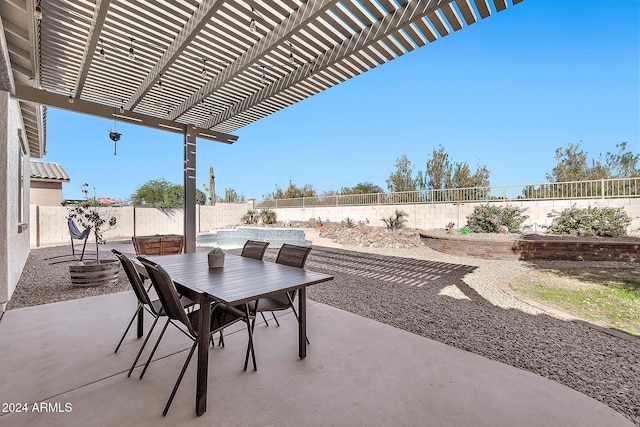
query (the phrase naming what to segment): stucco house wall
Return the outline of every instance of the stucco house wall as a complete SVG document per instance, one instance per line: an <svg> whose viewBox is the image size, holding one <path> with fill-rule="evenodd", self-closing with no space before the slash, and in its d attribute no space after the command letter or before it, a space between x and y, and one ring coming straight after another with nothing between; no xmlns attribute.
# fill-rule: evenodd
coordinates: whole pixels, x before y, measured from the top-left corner
<svg viewBox="0 0 640 427"><path fill-rule="evenodd" d="M32 204L42 206L60 206L63 199L62 186L62 182L48 182L32 180L31 179L30 198Z"/></svg>
<svg viewBox="0 0 640 427"><path fill-rule="evenodd" d="M0 234L0 313L4 312L7 303L14 291L30 251L29 220L29 149L27 142L23 135L24 145L20 141L20 134L24 135L22 120L18 102L11 99L8 92L0 91L0 200L6 200L5 204L0 204L0 226L2 230ZM19 217L20 161L22 165L22 195L23 215L22 222ZM24 150L21 158L20 150Z"/></svg>

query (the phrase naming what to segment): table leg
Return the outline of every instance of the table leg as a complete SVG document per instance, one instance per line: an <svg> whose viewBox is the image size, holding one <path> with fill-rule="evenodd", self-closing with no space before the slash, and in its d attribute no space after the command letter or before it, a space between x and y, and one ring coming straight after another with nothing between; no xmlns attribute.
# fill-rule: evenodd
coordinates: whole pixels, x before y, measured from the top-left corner
<svg viewBox="0 0 640 427"><path fill-rule="evenodd" d="M197 368L196 391L196 413L199 417L206 412L207 394L208 371L209 339L209 329L211 313L211 304L206 298L202 297L198 302L200 306L199 313L199 327L197 340L198 340Z"/></svg>
<svg viewBox="0 0 640 427"><path fill-rule="evenodd" d="M298 292L299 309L299 329L299 358L306 358L306 348L307 350L306 341L306 287L301 287Z"/></svg>

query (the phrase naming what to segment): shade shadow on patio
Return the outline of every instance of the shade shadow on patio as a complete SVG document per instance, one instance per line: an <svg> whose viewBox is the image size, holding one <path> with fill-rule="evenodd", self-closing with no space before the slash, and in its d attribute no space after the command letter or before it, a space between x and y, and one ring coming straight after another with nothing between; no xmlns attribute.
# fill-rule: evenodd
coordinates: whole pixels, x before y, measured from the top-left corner
<svg viewBox="0 0 640 427"><path fill-rule="evenodd" d="M307 358L301 361L297 356L296 321L290 313L281 317L281 327L257 325L255 335L256 350L260 366L258 372L243 372L242 367L246 336L231 330L225 340L226 348L210 348L209 409L201 418L194 414L195 366L190 367L169 415L163 419L161 411L190 343L176 330L164 338L155 361L144 379L127 378L126 372L139 344L132 333L117 354L112 353L135 301L133 292L119 293L7 311L0 326L0 393L3 403L27 403L28 413L0 414L0 424L22 426L178 425L272 425L295 426L358 425L434 425L603 426L632 425L628 420L608 407L571 389L533 374L323 304L310 302L308 313L308 331L312 341ZM56 402L61 412L34 412L33 403ZM68 402L71 411L63 412Z"/></svg>

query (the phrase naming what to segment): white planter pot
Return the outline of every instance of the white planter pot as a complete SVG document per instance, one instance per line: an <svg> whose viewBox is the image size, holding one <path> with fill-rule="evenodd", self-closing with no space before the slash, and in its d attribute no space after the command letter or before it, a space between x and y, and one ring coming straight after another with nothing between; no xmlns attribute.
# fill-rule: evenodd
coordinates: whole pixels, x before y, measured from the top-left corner
<svg viewBox="0 0 640 427"><path fill-rule="evenodd" d="M223 267L224 263L225 253L220 253L222 254L208 254L208 260L209 268L219 268Z"/></svg>

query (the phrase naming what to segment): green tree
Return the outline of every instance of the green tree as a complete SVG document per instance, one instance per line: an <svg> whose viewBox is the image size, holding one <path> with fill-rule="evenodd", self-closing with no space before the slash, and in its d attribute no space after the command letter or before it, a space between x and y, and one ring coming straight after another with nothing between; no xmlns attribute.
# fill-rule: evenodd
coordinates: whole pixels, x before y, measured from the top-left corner
<svg viewBox="0 0 640 427"><path fill-rule="evenodd" d="M133 205L136 206L153 207L161 209L172 209L184 207L184 187L179 184L172 184L163 178L147 181L136 189L130 198ZM206 195L200 190L196 189L196 203L201 205L206 203Z"/></svg>
<svg viewBox="0 0 640 427"><path fill-rule="evenodd" d="M634 154L629 151L625 151L627 147L627 142L623 142L615 146L619 149L617 153L612 153L608 152L605 157L603 166L610 178L623 178L640 177L640 168L637 166L640 161L640 154Z"/></svg>
<svg viewBox="0 0 640 427"><path fill-rule="evenodd" d="M556 148L555 157L557 164L550 173L546 175L547 180L551 182L560 182L615 178L630 178L640 176L640 170L637 165L640 161L640 154L634 154L627 150L627 142L623 142L615 145L618 150L616 153L608 152L604 156L600 153L597 160L593 159L589 167L587 153L580 149L582 143L574 144L570 143L564 148Z"/></svg>
<svg viewBox="0 0 640 427"><path fill-rule="evenodd" d="M306 184L302 187L297 186L289 179L289 185L287 189L283 191L281 187L276 184L274 192L263 195L263 200L284 199L294 198L311 197L316 197L317 194L312 184Z"/></svg>
<svg viewBox="0 0 640 427"><path fill-rule="evenodd" d="M370 182L357 183L354 187L342 187L340 193L344 195L357 194L369 194L382 193L385 191L381 187Z"/></svg>
<svg viewBox="0 0 640 427"><path fill-rule="evenodd" d="M627 142L616 144L617 152L608 152L603 156L601 152L597 159L593 159L589 165L587 153L580 149L581 143L575 144L569 143L566 148L556 148L555 157L557 164L550 173L546 175L548 181L558 183L572 181L582 181L615 178L619 179L632 178L640 176L638 165L640 161L640 155L627 151ZM549 192L563 194L571 191L576 192L581 196L599 196L602 191L601 185L580 187L570 187L570 184L556 184ZM606 193L625 194L632 195L637 193L637 187L630 181L621 182L617 181L611 183L609 188L604 189Z"/></svg>
<svg viewBox="0 0 640 427"><path fill-rule="evenodd" d="M557 148L555 152L555 159L557 162L551 173L546 174L546 179L551 182L562 182L587 180L591 178L591 170L588 165L587 155L582 149L580 151L581 143L575 144L570 143L564 148Z"/></svg>
<svg viewBox="0 0 640 427"><path fill-rule="evenodd" d="M449 159L449 155L445 152L444 147L440 146L433 150L432 156L427 161L425 173L424 177L427 188L435 190L454 188L484 187L489 186L490 171L484 166L479 165L473 175L467 162L458 162L452 163Z"/></svg>
<svg viewBox="0 0 640 427"><path fill-rule="evenodd" d="M389 177L386 181L388 190L391 192L395 192L414 191L418 189L421 180L419 178L414 178L413 175L414 169L410 160L404 154L396 160L394 166L396 171L392 171Z"/></svg>
<svg viewBox="0 0 640 427"><path fill-rule="evenodd" d="M427 188L435 190L445 189L451 187L452 166L448 159L448 155L442 146L433 150L432 156L427 160L425 174L425 183Z"/></svg>
<svg viewBox="0 0 640 427"><path fill-rule="evenodd" d="M238 194L235 189L231 188L225 188L225 194L223 199L220 199L221 202L228 203L232 203L245 202L245 198L244 194Z"/></svg>

